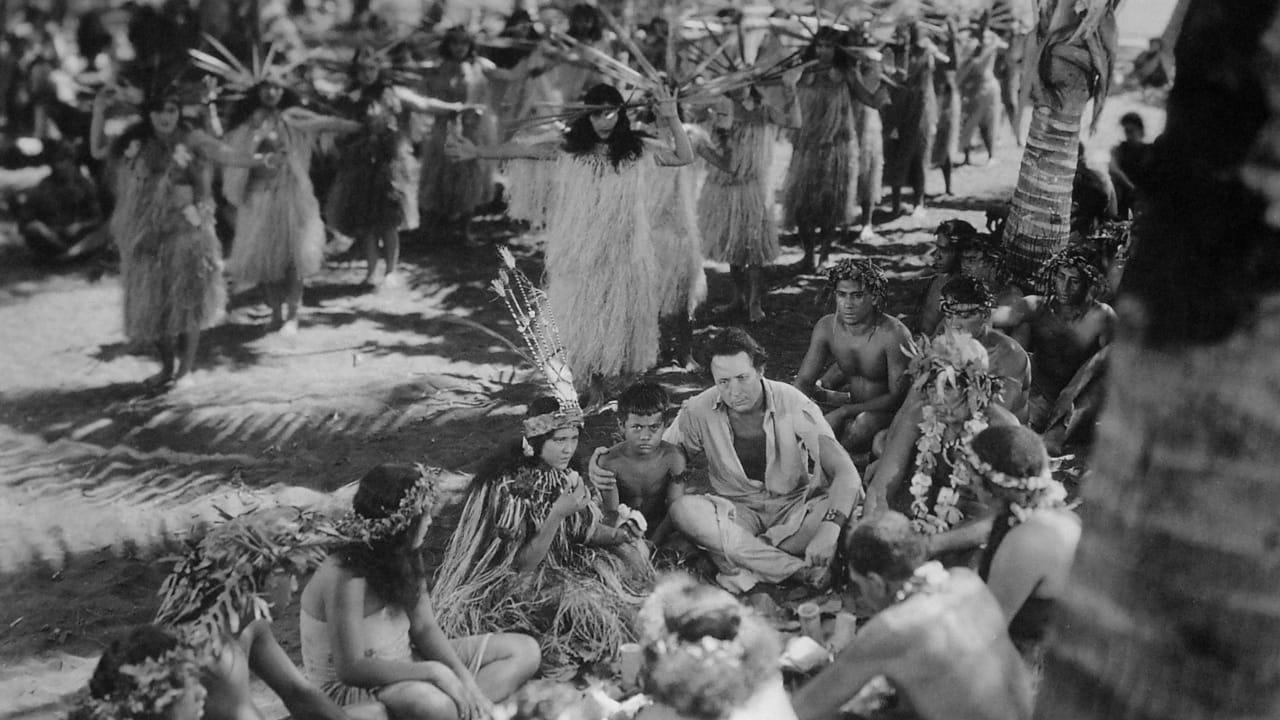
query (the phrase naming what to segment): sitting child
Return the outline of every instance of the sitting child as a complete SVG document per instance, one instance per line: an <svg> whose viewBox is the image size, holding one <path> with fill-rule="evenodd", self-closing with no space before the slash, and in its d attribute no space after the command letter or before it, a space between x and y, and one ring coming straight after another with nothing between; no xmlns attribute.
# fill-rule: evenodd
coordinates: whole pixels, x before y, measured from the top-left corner
<svg viewBox="0 0 1280 720"><path fill-rule="evenodd" d="M427 592L427 577L421 548L436 507L436 474L408 465L380 465L364 475L352 503L354 511L338 524L338 532L349 542L323 562L302 593L300 627L302 654L308 676L341 705L377 700L396 719L490 717L494 702L506 698L537 671L540 657L536 641L526 636L499 632L451 640L442 632Z"/></svg>
<svg viewBox="0 0 1280 720"><path fill-rule="evenodd" d="M603 469L611 471L616 477L598 485L606 520L617 516L620 504L641 513L646 521L649 540L658 545L670 534L671 526L666 512L670 502L684 494L685 457L679 449L661 439L666 426L664 414L670 402L668 394L661 385L651 382L640 382L630 387L619 396L617 413L623 433L623 441L606 450L599 450L598 463Z"/></svg>

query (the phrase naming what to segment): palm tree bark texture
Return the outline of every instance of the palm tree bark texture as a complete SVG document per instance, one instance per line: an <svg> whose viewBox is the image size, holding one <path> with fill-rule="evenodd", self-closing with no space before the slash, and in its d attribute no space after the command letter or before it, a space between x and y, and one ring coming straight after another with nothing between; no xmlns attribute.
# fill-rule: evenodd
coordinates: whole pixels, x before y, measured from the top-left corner
<svg viewBox="0 0 1280 720"><path fill-rule="evenodd" d="M1034 282L1042 263L1068 243L1072 184L1076 170L1081 122L1088 100L1095 99L1095 119L1110 86L1116 36L1115 10L1120 0L1042 0L1037 10L1038 16L1024 73L1033 111L1017 184L1002 240L1011 281L1028 290L1040 290Z"/></svg>
<svg viewBox="0 0 1280 720"><path fill-rule="evenodd" d="M1176 50L1178 73L1169 98L1166 131L1155 143L1152 207L1135 230L1137 243L1118 305L1122 327L1110 362L1107 406L1083 494L1085 532L1046 662L1036 714L1037 720L1158 720L1255 719L1280 717L1280 361L1280 234L1266 224L1267 204L1256 188L1277 200L1280 160L1280 0L1192 0Z"/></svg>

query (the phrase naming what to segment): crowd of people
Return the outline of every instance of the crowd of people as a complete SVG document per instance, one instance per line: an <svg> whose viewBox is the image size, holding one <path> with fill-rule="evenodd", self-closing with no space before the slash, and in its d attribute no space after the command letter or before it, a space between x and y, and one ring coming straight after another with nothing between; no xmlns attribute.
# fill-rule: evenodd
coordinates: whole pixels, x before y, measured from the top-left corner
<svg viewBox="0 0 1280 720"><path fill-rule="evenodd" d="M280 560L232 564L234 583L203 570L166 585L165 611L104 654L79 712L86 718L256 718L248 688L250 670L277 692L296 718L491 718L503 702L519 717L832 718L853 702L873 717L1029 718L1039 658L1081 529L1049 457L1092 431L1116 315L1108 303L1124 269L1127 217L1142 212L1147 149L1141 116L1128 115L1108 174L1080 168L1071 246L1050 258L1030 284L1005 276L997 218L986 233L957 218L936 227L932 276L910 325L887 312L887 273L861 256L831 262L832 243L853 228L870 241L884 184L896 214L907 186L922 212L928 171L939 168L950 193L953 168L980 138L989 158L1008 105L1010 54L1022 51L1026 29L992 26L988 16L894 26L821 24L798 44L767 34L745 68L711 62L749 25L741 12L719 12L717 44L697 66L716 96L696 101L698 83L680 75L684 38L658 19L628 39L594 6L575 5L554 30L517 11L495 39L462 27L419 27L408 35L315 58L277 36L272 49L221 43L198 18L138 12L129 30L136 57L115 69L108 42L86 64L102 75L82 127L50 109L57 93L6 95L5 117L46 140L52 173L24 199L20 228L33 250L62 259L110 243L119 254L126 336L157 347L162 369L145 384L156 391L192 382L201 333L218 322L228 293L260 288L280 333L298 334L305 282L322 268L327 232L342 233L362 244L370 289L397 285L400 239L471 243L470 220L500 197L510 218L530 223L546 258L545 284L532 284L506 255L497 283L549 391L531 403L519 433L477 472L437 569L427 568L422 546L440 505L436 473L417 465L381 465L364 474L346 517L273 536L289 549L322 547L299 598L302 671L272 638L265 595ZM712 332L698 358L712 385L679 405L646 373L662 362L689 364L695 311L706 297L705 259L729 265L734 294L716 317L751 324L767 315L762 271L779 257L779 230L794 228L803 252L799 272L825 275L833 312L818 319L798 374L789 382L769 376L769 351L740 326ZM736 598L763 584L838 593L865 623L822 672L784 691L778 632ZM573 689L573 679L608 676L632 643L642 648L644 709ZM580 452L581 398L615 401L621 443ZM707 559L706 578L659 577L655 547ZM793 148L776 219L771 184L774 145L788 138ZM24 59L28 80L42 62Z"/></svg>

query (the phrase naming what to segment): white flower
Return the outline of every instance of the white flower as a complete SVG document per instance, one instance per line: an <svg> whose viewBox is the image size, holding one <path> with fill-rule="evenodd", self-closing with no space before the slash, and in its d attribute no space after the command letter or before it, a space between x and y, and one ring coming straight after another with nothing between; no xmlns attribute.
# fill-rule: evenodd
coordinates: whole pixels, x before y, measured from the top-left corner
<svg viewBox="0 0 1280 720"><path fill-rule="evenodd" d="M202 215L198 207L192 203L183 207L183 215L193 227L200 227L202 224Z"/></svg>
<svg viewBox="0 0 1280 720"><path fill-rule="evenodd" d="M185 144L180 143L175 146L172 156L172 159L179 168L187 168L193 157L190 151Z"/></svg>
<svg viewBox="0 0 1280 720"><path fill-rule="evenodd" d="M124 157L131 160L137 157L141 149L141 143L137 140L133 140L126 148L124 152Z"/></svg>

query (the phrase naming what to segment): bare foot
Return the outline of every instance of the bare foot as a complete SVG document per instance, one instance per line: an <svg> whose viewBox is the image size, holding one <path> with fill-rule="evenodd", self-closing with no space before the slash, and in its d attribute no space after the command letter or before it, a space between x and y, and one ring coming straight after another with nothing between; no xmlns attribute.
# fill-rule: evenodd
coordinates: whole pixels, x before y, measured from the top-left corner
<svg viewBox="0 0 1280 720"><path fill-rule="evenodd" d="M381 287L388 289L395 289L403 287L405 283L403 276L399 272L393 271L388 273L384 276Z"/></svg>
<svg viewBox="0 0 1280 720"><path fill-rule="evenodd" d="M142 386L148 390L157 390L166 386L173 382L174 377L171 371L162 370L154 375L149 377L142 381Z"/></svg>
<svg viewBox="0 0 1280 720"><path fill-rule="evenodd" d="M924 218L926 214L926 209L923 203L919 204L912 210L911 215L912 218L919 219Z"/></svg>
<svg viewBox="0 0 1280 720"><path fill-rule="evenodd" d="M195 386L196 382L194 378L191 374L184 374L176 378L172 386L172 389L179 390L190 388Z"/></svg>
<svg viewBox="0 0 1280 720"><path fill-rule="evenodd" d="M379 284L376 278L376 272L369 272L365 277L360 284L367 287L376 288Z"/></svg>
<svg viewBox="0 0 1280 720"><path fill-rule="evenodd" d="M298 333L298 323L297 319L291 319L282 324L279 329L279 334L286 337L296 336Z"/></svg>
<svg viewBox="0 0 1280 720"><path fill-rule="evenodd" d="M859 240L863 242L872 242L880 237L875 233L873 226L869 224L863 226L859 234Z"/></svg>
<svg viewBox="0 0 1280 720"><path fill-rule="evenodd" d="M749 310L749 321L753 323L759 322L765 319L766 315L759 303L754 303Z"/></svg>
<svg viewBox="0 0 1280 720"><path fill-rule="evenodd" d="M722 315L735 314L741 311L744 306L742 302L738 301L735 301L714 307L710 311L712 315Z"/></svg>

